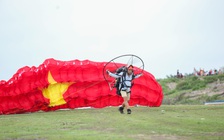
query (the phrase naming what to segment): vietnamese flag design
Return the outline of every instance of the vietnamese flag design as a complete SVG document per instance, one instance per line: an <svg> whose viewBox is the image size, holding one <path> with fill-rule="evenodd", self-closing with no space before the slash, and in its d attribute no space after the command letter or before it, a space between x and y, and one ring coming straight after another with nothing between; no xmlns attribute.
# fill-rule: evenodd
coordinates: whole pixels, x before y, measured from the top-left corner
<svg viewBox="0 0 224 140"><path fill-rule="evenodd" d="M80 60L64 61L55 60L51 58L52 59L46 59L42 64L37 67L30 67L26 66L20 69L14 74L12 78L7 81L0 81L0 114L11 114L41 111L50 111L67 108L72 109L82 107L88 107L101 108L109 106L119 106L122 102L122 98L116 94L115 89L110 91L107 81L103 78L102 72L106 62L95 62L87 60L81 61ZM162 88L155 79L153 75L146 71L143 71L144 75L136 80L132 90L130 105L134 105L153 106L157 107L161 105L163 97Z"/></svg>

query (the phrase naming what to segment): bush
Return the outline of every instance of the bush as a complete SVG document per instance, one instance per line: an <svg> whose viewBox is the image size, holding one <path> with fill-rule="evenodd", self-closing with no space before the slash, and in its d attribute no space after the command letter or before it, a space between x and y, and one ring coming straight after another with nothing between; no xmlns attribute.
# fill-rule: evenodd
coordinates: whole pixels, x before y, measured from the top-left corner
<svg viewBox="0 0 224 140"><path fill-rule="evenodd" d="M214 101L219 99L219 95L212 95L214 96L209 96L206 98L206 102Z"/></svg>
<svg viewBox="0 0 224 140"><path fill-rule="evenodd" d="M178 83L176 87L177 90L186 90L191 89L191 84L190 83L186 81L181 81L183 82Z"/></svg>
<svg viewBox="0 0 224 140"><path fill-rule="evenodd" d="M171 91L167 91L165 95L170 95L176 92L176 90L169 90Z"/></svg>
<svg viewBox="0 0 224 140"><path fill-rule="evenodd" d="M193 76L191 77L189 77L185 79L186 80L179 82L181 83L178 83L176 88L178 89L176 90L188 90L190 89L194 91L194 90L198 90L206 87L207 82L204 80L198 78L200 77Z"/></svg>
<svg viewBox="0 0 224 140"><path fill-rule="evenodd" d="M224 81L224 74L220 74L222 75L215 75L209 76L205 76L204 79L207 84L209 83L216 82L219 78L220 81Z"/></svg>

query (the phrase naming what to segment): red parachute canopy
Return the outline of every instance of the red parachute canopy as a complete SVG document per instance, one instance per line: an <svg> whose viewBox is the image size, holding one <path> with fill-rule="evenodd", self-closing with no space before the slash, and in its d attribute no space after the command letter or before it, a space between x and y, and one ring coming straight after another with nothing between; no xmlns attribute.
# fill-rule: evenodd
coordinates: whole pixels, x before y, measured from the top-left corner
<svg viewBox="0 0 224 140"><path fill-rule="evenodd" d="M101 108L109 106L119 106L123 101L121 97L117 95L115 89L111 90L109 89L107 81L103 78L102 72L106 62L95 62L87 60L81 61L77 60L69 61L60 61L52 59L47 59L39 67L30 67L26 66L18 70L16 74L14 74L12 78L7 81L0 81L0 114L10 114L32 112L43 110L44 111L48 111L67 108L72 109L82 107L88 107ZM153 106L157 107L161 105L163 97L162 89L155 79L153 75L143 70L143 76L135 80L135 83L132 89L132 93L130 103L130 105L134 105Z"/></svg>

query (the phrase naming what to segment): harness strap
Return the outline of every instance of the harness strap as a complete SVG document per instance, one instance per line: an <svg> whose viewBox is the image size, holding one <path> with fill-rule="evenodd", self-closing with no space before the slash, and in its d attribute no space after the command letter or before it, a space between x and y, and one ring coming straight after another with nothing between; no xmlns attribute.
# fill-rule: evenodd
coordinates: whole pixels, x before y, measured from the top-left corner
<svg viewBox="0 0 224 140"><path fill-rule="evenodd" d="M127 72L126 71L125 72L123 72L122 76L120 78L121 80L119 80L119 84L117 89L117 94L119 94L120 95L120 92L122 88L127 87L127 88L131 88L133 86L133 83L131 83L131 86L128 86L125 84L125 81L130 81L131 82L134 79L135 75L132 73L132 77L131 80L126 80L126 74ZM129 92L130 93L131 91ZM121 80L123 80L121 81Z"/></svg>
<svg viewBox="0 0 224 140"><path fill-rule="evenodd" d="M130 81L131 82L134 78L135 76L132 72L132 79L130 80L126 80L126 73L128 72L124 72L124 73L121 78L122 78L121 88L125 87L124 86L129 88L132 87L132 83L131 86L127 86L125 83L125 81Z"/></svg>

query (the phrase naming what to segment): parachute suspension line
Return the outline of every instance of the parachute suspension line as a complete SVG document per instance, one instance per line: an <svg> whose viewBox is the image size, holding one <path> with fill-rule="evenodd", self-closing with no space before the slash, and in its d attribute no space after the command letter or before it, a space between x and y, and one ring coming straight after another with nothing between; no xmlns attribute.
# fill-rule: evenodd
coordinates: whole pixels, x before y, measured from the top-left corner
<svg viewBox="0 0 224 140"><path fill-rule="evenodd" d="M109 96L109 98L107 95L107 97L101 100L99 101L101 102L103 102L107 100L113 96ZM98 102L100 102L97 100L93 102L88 104L90 106L96 104ZM116 96L115 94L114 96Z"/></svg>
<svg viewBox="0 0 224 140"><path fill-rule="evenodd" d="M119 68L115 61L113 60L111 61L115 64L116 68Z"/></svg>
<svg viewBox="0 0 224 140"><path fill-rule="evenodd" d="M84 91L84 90L94 86L101 83L101 82L105 82L103 81L99 81L97 82L96 82L92 84L91 83L88 87L87 85L86 87L79 90L73 93L72 95L76 94L80 92ZM67 96L64 97L67 98Z"/></svg>
<svg viewBox="0 0 224 140"><path fill-rule="evenodd" d="M144 65L142 65L137 68L141 69L144 69ZM141 73L142 73L142 72L141 71Z"/></svg>
<svg viewBox="0 0 224 140"><path fill-rule="evenodd" d="M108 82L110 90L111 92L113 88L113 84L114 85L116 80L115 79L111 82Z"/></svg>
<svg viewBox="0 0 224 140"><path fill-rule="evenodd" d="M91 84L85 88L79 90L73 93L72 95L76 94L83 91L84 90L94 86L101 83L101 82L105 82L104 81L101 81ZM98 102L100 102L96 100L96 101L87 105L88 106L90 106L96 104ZM112 97L110 96L106 98L105 98L102 100L100 101L102 102L109 99L110 98ZM67 96L64 97L67 98ZM110 92L112 91L111 89Z"/></svg>
<svg viewBox="0 0 224 140"><path fill-rule="evenodd" d="M90 86L86 86L86 87L75 92L69 95L65 96L64 95L64 99L66 99L70 96L78 93L84 91L84 90L94 86L103 82L104 82L104 79L102 79L99 81L94 83L89 85ZM96 104L96 102L93 104L92 105ZM90 103L89 105L91 105ZM32 108L34 108L33 106ZM47 106L46 108L48 108ZM110 90L110 92L111 92L111 91ZM109 98L110 98L110 97L109 96ZM105 100L106 100L106 99L105 98Z"/></svg>
<svg viewBox="0 0 224 140"><path fill-rule="evenodd" d="M133 54L128 61L127 64L129 64L133 65L133 56L134 58ZM128 62L132 61L131 62L131 63Z"/></svg>

